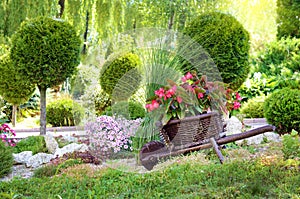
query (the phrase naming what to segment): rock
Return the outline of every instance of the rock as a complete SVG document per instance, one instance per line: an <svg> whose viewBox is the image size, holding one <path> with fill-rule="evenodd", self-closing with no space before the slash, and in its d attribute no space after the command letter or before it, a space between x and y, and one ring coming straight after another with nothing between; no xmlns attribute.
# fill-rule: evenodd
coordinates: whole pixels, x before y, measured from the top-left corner
<svg viewBox="0 0 300 199"><path fill-rule="evenodd" d="M226 135L228 135L237 134L242 132L242 126L243 126L241 122L237 117L233 116L227 120L226 131Z"/></svg>
<svg viewBox="0 0 300 199"><path fill-rule="evenodd" d="M266 141L276 142L280 142L281 141L281 137L276 133L272 132L266 132L266 133L258 135L245 139L245 141L241 140L236 142L238 143L236 144L240 144L244 142L245 142L249 145L254 145L252 144L256 145L260 144Z"/></svg>
<svg viewBox="0 0 300 199"><path fill-rule="evenodd" d="M58 147L58 144L54 137L52 135L48 134L49 135L45 135L44 137L46 144L46 146L49 152L53 154L54 154Z"/></svg>
<svg viewBox="0 0 300 199"><path fill-rule="evenodd" d="M65 154L67 153L71 153L75 151L84 152L84 151L88 151L88 146L86 144L82 144L72 143L68 145L63 147L64 148L57 148L57 149L54 155L56 158L56 156L61 157Z"/></svg>
<svg viewBox="0 0 300 199"><path fill-rule="evenodd" d="M28 160L29 159L33 156L32 153L32 151L24 151L22 152L17 154L13 154L14 162L17 164L25 164Z"/></svg>
<svg viewBox="0 0 300 199"><path fill-rule="evenodd" d="M73 136L70 136L67 135L63 136L63 139L67 141L68 142L74 142L74 143L78 142L78 138L77 138Z"/></svg>
<svg viewBox="0 0 300 199"><path fill-rule="evenodd" d="M30 157L26 163L26 167L31 167L35 168L38 167L43 164L50 162L50 160L54 158L55 156L53 154L39 153L35 155L34 154L31 158Z"/></svg>

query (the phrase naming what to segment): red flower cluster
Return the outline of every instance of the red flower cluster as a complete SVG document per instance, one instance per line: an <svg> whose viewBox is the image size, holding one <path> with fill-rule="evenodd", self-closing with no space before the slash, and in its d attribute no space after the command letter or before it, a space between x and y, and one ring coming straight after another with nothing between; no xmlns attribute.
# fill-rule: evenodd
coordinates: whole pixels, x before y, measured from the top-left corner
<svg viewBox="0 0 300 199"><path fill-rule="evenodd" d="M174 81L168 80L169 85L164 87L160 88L154 92L155 96L150 100L149 99L150 103L146 104L146 109L150 112L160 107L164 107L166 109L165 113L169 116L165 119L176 118L181 118L188 114L194 115L213 110L212 105L213 103L214 107L225 113L229 110L237 109L241 107L240 101L242 100L241 96L237 93L235 93L230 89L225 90L222 83L218 82L208 82L206 76L202 76L200 80L196 74L189 72L181 78L182 82L178 87ZM233 98L233 92L236 95Z"/></svg>

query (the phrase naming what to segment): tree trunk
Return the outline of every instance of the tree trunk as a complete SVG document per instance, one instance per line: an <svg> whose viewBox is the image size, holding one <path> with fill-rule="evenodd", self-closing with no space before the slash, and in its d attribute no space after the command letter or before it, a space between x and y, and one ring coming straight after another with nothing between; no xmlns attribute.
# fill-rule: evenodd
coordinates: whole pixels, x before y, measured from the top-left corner
<svg viewBox="0 0 300 199"><path fill-rule="evenodd" d="M58 3L59 7L60 5L60 10L58 14L58 18L62 18L63 12L64 12L65 4L65 0L59 0Z"/></svg>
<svg viewBox="0 0 300 199"><path fill-rule="evenodd" d="M12 126L15 127L17 118L17 109L18 105L14 104L13 106L12 113Z"/></svg>
<svg viewBox="0 0 300 199"><path fill-rule="evenodd" d="M87 9L86 14L86 25L84 35L83 34L84 39L84 43L83 47L82 54L87 54L87 38L89 27L88 28L89 22L89 13Z"/></svg>
<svg viewBox="0 0 300 199"><path fill-rule="evenodd" d="M40 94L40 135L45 135L46 133L46 92L47 88L43 86L38 86L38 87Z"/></svg>

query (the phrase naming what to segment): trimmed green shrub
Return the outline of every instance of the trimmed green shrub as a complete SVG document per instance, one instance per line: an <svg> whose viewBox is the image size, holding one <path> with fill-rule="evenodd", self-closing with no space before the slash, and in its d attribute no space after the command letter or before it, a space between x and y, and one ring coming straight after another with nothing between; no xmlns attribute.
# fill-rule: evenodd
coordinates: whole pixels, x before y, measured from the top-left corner
<svg viewBox="0 0 300 199"><path fill-rule="evenodd" d="M137 91L139 84L141 80L141 75L139 71L139 68L141 64L140 58L136 55L132 53L126 53L128 54L112 56L109 60L105 62L101 70L100 75L100 84L102 89L111 96L117 101L126 100Z"/></svg>
<svg viewBox="0 0 300 199"><path fill-rule="evenodd" d="M32 151L33 155L39 153L43 152L46 153L48 152L46 145L46 143L43 136L30 136L18 142L14 148L14 153L19 153L25 151Z"/></svg>
<svg viewBox="0 0 300 199"><path fill-rule="evenodd" d="M245 117L250 118L262 118L264 117L264 113L263 110L265 97L264 96L260 96L255 98L250 99L244 104L242 106L241 110L240 110L242 114L245 114Z"/></svg>
<svg viewBox="0 0 300 199"><path fill-rule="evenodd" d="M135 102L131 102L121 101L123 102L118 102L112 106L106 108L104 114L110 116L115 115L113 114L120 115L121 115L127 119L134 120L138 118L144 118L146 113L146 112L142 104Z"/></svg>
<svg viewBox="0 0 300 199"><path fill-rule="evenodd" d="M300 90L296 89L284 88L284 89L276 91L268 96L264 104L264 115L268 122L269 123L276 126L276 131L280 134L290 133L293 129L300 132Z"/></svg>
<svg viewBox="0 0 300 199"><path fill-rule="evenodd" d="M217 12L213 12L209 13L203 14L192 20L185 28L183 33L189 36L201 45L210 55L220 72L224 82L230 84L231 89L237 89L246 79L250 70L248 59L250 46L249 39L249 34L239 22L231 15Z"/></svg>
<svg viewBox="0 0 300 199"><path fill-rule="evenodd" d="M6 175L11 172L11 171L13 164L13 157L12 152L13 154L12 147L6 146L4 142L3 143L1 139L0 144L0 178Z"/></svg>
<svg viewBox="0 0 300 199"><path fill-rule="evenodd" d="M52 102L48 104L46 108L47 112L47 122L53 126L73 126L78 125L81 121L82 117L83 119L84 112L83 108L76 102L71 99L67 98L63 98Z"/></svg>
<svg viewBox="0 0 300 199"><path fill-rule="evenodd" d="M293 37L300 38L300 33L299 29L300 25L300 19L299 21L300 16L299 12L300 8L300 1L298 0L277 0L277 17L276 21L278 26L277 27L277 38L279 39L283 37Z"/></svg>

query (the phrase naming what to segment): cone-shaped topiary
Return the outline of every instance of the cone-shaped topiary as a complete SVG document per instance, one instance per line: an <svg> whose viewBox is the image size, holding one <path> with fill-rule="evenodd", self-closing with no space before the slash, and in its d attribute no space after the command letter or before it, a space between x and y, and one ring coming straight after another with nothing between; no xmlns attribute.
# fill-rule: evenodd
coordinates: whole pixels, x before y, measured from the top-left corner
<svg viewBox="0 0 300 199"><path fill-rule="evenodd" d="M264 104L264 115L268 122L269 123L276 126L276 131L280 134L290 133L293 129L300 132L300 90L296 89L285 88L280 90L276 91L267 97Z"/></svg>
<svg viewBox="0 0 300 199"><path fill-rule="evenodd" d="M104 64L100 73L100 84L102 89L111 96L113 96L114 100L124 100L128 99L131 95L135 93L141 80L141 76L139 72L139 68L141 64L141 62L138 56L132 53L126 53L128 54L113 56Z"/></svg>
<svg viewBox="0 0 300 199"><path fill-rule="evenodd" d="M1 139L0 144L0 178L8 174L11 170L13 165L13 161L12 148L8 146L6 146L4 142L3 143Z"/></svg>
<svg viewBox="0 0 300 199"><path fill-rule="evenodd" d="M248 59L250 46L249 39L249 33L244 28L233 16L217 12L213 12L209 13L203 14L192 20L185 28L183 33L189 36L201 45L210 55L220 72L224 82L230 84L231 89L237 89L246 79L250 70Z"/></svg>

